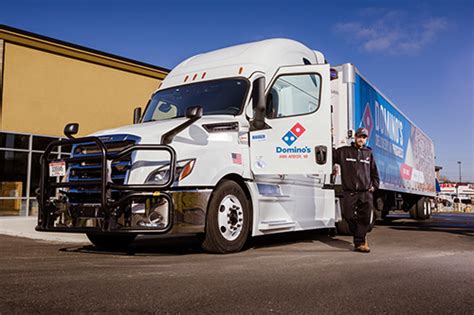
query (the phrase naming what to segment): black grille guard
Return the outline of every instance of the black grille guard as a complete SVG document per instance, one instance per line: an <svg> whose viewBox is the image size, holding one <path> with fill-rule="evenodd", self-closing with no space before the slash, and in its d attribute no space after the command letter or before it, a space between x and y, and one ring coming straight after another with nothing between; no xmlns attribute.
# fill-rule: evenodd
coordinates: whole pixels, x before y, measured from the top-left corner
<svg viewBox="0 0 474 315"><path fill-rule="evenodd" d="M153 144L136 144L128 147L118 152L109 153L106 145L99 137L92 136L87 137L68 139L63 139L52 142L48 145L40 160L41 164L40 184L37 196L38 204L38 224L35 230L42 231L75 232L92 232L87 228L54 227L55 213L54 206L50 200L50 196L52 191L58 188L99 187L100 197L100 207L104 212L104 220L106 221L110 218L113 211L118 207L127 203L134 199L159 196L166 199L169 205L170 221L166 228L158 231L151 229L121 229L120 232L144 233L148 232L157 233L166 233L172 228L173 222L173 205L171 195L166 192L174 182L176 169L176 152L171 146L162 144L157 145ZM170 175L166 183L160 185L152 184L115 184L108 181L108 162L122 157L132 153L134 151L167 151L170 155ZM56 161L59 159L50 158L54 148L62 146L78 144L81 143L95 143L100 153L89 156L86 155L61 158L67 164L77 162L91 162L100 163L100 179L96 180L70 181L64 182L49 182L49 162ZM118 191L122 193L118 200L113 200L108 197L111 196L111 190ZM103 232L110 232L110 228L104 227Z"/></svg>

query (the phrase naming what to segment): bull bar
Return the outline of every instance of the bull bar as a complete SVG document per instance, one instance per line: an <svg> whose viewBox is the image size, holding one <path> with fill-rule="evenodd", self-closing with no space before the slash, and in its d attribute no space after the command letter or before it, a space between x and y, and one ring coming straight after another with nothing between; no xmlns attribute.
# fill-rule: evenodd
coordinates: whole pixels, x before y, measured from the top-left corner
<svg viewBox="0 0 474 315"><path fill-rule="evenodd" d="M167 192L174 182L176 169L176 152L171 146L163 144L133 144L118 152L108 152L107 146L99 137L91 136L79 138L63 139L52 142L48 145L40 160L41 167L40 184L37 192L38 208L38 223L35 229L39 231L57 232L98 233L165 233L171 230L173 223L173 204L171 195ZM164 184L116 184L108 180L108 172L112 170L107 167L109 162L123 157L135 151L167 151L170 156L169 178ZM52 192L59 188L79 188L82 187L99 187L100 199L99 205L103 215L103 223L101 228L93 227L77 227L55 226L54 222L58 217L58 208L50 197ZM70 163L85 162L100 162L100 178L92 180L53 182L49 182L49 163L59 159L50 158L54 148L64 146L94 142L98 149L99 154L61 158L66 164L66 169ZM162 229L143 227L138 228L126 227L115 228L112 223L113 219L117 217L116 208L126 205L133 200L146 198L164 198L168 204L168 224ZM112 190L120 192L120 197L116 200L112 199Z"/></svg>

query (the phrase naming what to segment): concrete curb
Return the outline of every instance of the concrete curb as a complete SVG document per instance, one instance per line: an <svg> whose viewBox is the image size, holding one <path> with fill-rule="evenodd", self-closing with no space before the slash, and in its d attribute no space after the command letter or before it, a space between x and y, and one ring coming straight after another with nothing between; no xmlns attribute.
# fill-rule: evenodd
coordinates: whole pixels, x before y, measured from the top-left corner
<svg viewBox="0 0 474 315"><path fill-rule="evenodd" d="M66 243L89 243L88 239L84 234L62 233L54 233L38 232L34 229L36 225L37 219L36 217L0 217L0 234L19 237L23 237L38 240Z"/></svg>

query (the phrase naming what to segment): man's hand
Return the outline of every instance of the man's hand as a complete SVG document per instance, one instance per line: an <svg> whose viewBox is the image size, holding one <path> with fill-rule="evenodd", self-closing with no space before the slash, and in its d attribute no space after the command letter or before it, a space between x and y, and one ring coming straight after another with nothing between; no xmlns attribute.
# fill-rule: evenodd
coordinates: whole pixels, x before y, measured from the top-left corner
<svg viewBox="0 0 474 315"><path fill-rule="evenodd" d="M374 192L375 190L376 189L372 186L371 186L368 191L370 192Z"/></svg>

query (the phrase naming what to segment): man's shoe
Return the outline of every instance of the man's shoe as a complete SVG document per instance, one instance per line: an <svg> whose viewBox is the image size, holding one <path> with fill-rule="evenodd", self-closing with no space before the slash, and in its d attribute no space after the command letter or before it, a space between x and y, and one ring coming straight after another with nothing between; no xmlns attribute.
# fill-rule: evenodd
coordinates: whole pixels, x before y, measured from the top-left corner
<svg viewBox="0 0 474 315"><path fill-rule="evenodd" d="M367 240L364 244L356 245L355 246L354 251L366 253L369 253L370 251L370 249L368 245L368 244Z"/></svg>

